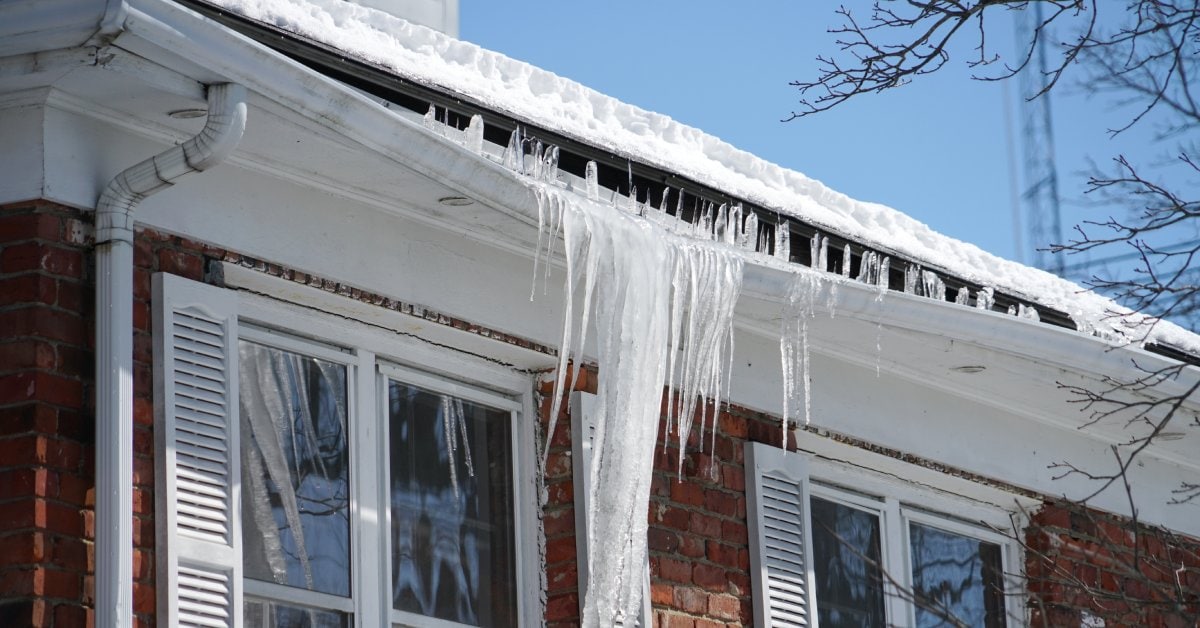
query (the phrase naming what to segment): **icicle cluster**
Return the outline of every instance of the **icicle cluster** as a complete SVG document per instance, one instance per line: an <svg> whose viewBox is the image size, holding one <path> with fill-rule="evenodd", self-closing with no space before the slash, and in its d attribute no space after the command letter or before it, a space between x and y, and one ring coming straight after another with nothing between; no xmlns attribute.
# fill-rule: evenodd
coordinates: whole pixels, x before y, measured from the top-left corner
<svg viewBox="0 0 1200 628"><path fill-rule="evenodd" d="M572 384L568 361L579 358L589 329L596 331L597 357L604 368L598 387L587 532L594 546L589 553L589 577L582 620L584 626L608 625L614 618L635 616L642 589L646 544L632 541L645 538L651 476L664 386L679 397L679 410L668 417L679 436L682 451L697 416L704 425L715 420L719 405L728 388L727 373L732 351L732 316L742 283L743 256L734 248L663 233L649 221L616 212L610 206L579 198L542 185L534 187L539 207L539 249L545 236L547 251L561 230L566 263L564 324L550 426L553 433L564 390ZM740 208L719 210L713 233L726 243L737 244L749 230L740 224Z"/></svg>

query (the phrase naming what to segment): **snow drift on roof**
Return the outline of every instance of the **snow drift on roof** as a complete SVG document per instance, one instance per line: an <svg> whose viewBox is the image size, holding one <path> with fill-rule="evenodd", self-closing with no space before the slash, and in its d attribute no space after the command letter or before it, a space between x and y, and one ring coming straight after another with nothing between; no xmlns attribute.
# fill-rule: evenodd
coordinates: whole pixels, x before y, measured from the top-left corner
<svg viewBox="0 0 1200 628"><path fill-rule="evenodd" d="M483 106L642 163L670 171L726 193L880 249L897 252L927 266L1067 314L1081 326L1111 339L1160 342L1195 354L1200 352L1200 337L1168 322L1159 322L1145 339L1144 317L1113 314L1128 311L1109 300L1055 275L992 255L973 245L939 234L925 224L887 206L855 200L797 172L766 161L699 130L620 101L555 74L387 14L343 0L209 0L236 13L335 48L415 82L459 94Z"/></svg>

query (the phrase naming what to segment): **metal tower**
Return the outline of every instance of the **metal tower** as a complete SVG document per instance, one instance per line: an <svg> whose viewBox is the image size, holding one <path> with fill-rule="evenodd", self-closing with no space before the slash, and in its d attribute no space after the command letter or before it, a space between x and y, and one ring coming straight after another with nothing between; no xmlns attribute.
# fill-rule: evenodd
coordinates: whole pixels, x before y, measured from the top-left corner
<svg viewBox="0 0 1200 628"><path fill-rule="evenodd" d="M1021 118L1022 143L1024 156L1022 201L1027 216L1028 236L1034 266L1062 276L1065 271L1063 256L1053 254L1046 250L1050 245L1062 242L1061 218L1050 95L1049 91L1031 100L1043 87L1047 72L1046 33L1042 31L1033 45L1032 55L1026 67L1020 72ZM1023 10L1016 11L1015 35L1018 55L1034 35L1043 19L1041 3L1033 2Z"/></svg>

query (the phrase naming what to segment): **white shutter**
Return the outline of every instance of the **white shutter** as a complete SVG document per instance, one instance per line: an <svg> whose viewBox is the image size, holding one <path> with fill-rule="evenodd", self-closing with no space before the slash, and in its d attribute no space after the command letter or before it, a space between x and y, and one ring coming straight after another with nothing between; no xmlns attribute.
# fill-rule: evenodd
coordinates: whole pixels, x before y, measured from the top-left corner
<svg viewBox="0 0 1200 628"><path fill-rule="evenodd" d="M807 469L804 456L760 443L747 443L745 450L745 466L747 473L747 504L755 625L760 628L807 626L815 624L811 617L815 604L812 569L807 557L811 555L811 542L809 532Z"/></svg>
<svg viewBox="0 0 1200 628"><path fill-rule="evenodd" d="M232 292L160 272L153 278L156 436L155 469L158 597L158 624L166 626L242 626L242 561L241 552L237 369L237 299Z"/></svg>
<svg viewBox="0 0 1200 628"><path fill-rule="evenodd" d="M575 504L576 542L577 548L579 599L581 613L584 605L584 593L587 589L589 557L587 516L590 492L588 483L591 477L592 445L595 428L595 417L596 396L590 393L572 392L570 402L572 433L573 489ZM643 578L643 589L640 615L630 628L648 628L652 623L648 620L651 616L649 566L647 561ZM619 620L613 626L625 626Z"/></svg>

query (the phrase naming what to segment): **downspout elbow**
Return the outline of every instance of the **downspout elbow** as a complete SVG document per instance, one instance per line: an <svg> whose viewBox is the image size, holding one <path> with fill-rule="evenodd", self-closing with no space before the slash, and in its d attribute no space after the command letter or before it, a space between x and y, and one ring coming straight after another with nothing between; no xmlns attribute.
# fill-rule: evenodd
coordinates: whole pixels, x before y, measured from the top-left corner
<svg viewBox="0 0 1200 628"><path fill-rule="evenodd" d="M126 169L113 178L102 193L96 205L96 243L100 245L113 241L133 242L134 209L143 199L171 185L182 176L207 169L225 160L238 145L244 132L247 112L245 87L237 84L216 84L209 86L207 96L209 111L205 126L200 133L185 142Z"/></svg>

